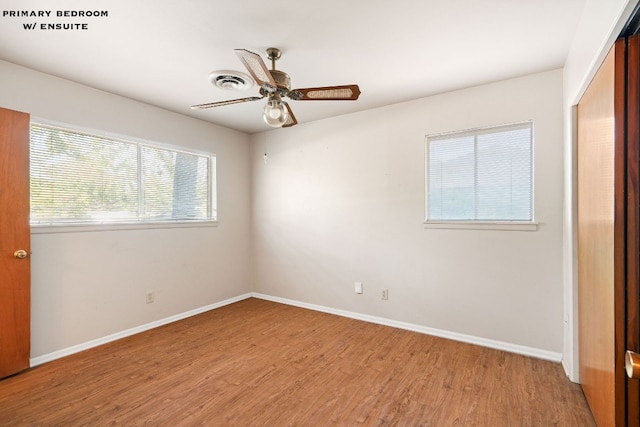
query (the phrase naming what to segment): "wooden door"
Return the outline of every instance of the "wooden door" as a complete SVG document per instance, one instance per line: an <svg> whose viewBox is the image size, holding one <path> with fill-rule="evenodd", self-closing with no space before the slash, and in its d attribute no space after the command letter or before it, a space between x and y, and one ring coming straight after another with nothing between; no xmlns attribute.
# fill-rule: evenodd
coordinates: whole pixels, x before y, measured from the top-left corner
<svg viewBox="0 0 640 427"><path fill-rule="evenodd" d="M625 353L629 350L640 353L640 162L640 36L636 35L619 39L604 62L578 105L578 289L579 359L580 379L585 395L599 426L640 426L640 379L627 377L625 370Z"/></svg>
<svg viewBox="0 0 640 427"><path fill-rule="evenodd" d="M30 238L29 213L29 115L27 114L0 108L0 378L16 373L29 367L30 347ZM27 256L21 259L20 250Z"/></svg>
<svg viewBox="0 0 640 427"><path fill-rule="evenodd" d="M608 55L578 105L578 212L578 292L579 364L580 382L597 424L601 427L615 425L615 381L614 290L614 250L615 130L615 47Z"/></svg>

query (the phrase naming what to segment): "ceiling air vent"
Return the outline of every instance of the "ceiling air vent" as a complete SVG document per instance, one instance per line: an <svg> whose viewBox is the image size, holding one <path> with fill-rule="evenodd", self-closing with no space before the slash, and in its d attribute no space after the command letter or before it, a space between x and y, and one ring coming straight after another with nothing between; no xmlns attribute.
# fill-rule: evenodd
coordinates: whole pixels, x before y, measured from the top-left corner
<svg viewBox="0 0 640 427"><path fill-rule="evenodd" d="M221 70L219 71L214 71L209 74L209 79L212 84L221 89L228 90L246 90L252 88L255 84L254 80L248 75L237 71Z"/></svg>

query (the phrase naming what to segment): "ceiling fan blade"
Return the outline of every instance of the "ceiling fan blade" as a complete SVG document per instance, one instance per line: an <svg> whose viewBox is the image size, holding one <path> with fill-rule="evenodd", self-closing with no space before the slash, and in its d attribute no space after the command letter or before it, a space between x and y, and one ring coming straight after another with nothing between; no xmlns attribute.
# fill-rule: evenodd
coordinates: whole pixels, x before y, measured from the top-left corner
<svg viewBox="0 0 640 427"><path fill-rule="evenodd" d="M357 100L361 93L358 85L344 85L342 86L335 86L297 89L290 91L289 98L296 100Z"/></svg>
<svg viewBox="0 0 640 427"><path fill-rule="evenodd" d="M260 86L269 91L272 92L277 89L277 85L266 65L258 54L242 49L235 49L234 51L252 76Z"/></svg>
<svg viewBox="0 0 640 427"><path fill-rule="evenodd" d="M285 123L282 127L290 127L295 125L298 123L288 103L285 102L286 107L288 111L288 115L287 119Z"/></svg>
<svg viewBox="0 0 640 427"><path fill-rule="evenodd" d="M262 97L248 97L244 98L237 99L224 101L209 103L194 105L189 108L193 109L205 109L215 107L228 105L259 100L264 98Z"/></svg>

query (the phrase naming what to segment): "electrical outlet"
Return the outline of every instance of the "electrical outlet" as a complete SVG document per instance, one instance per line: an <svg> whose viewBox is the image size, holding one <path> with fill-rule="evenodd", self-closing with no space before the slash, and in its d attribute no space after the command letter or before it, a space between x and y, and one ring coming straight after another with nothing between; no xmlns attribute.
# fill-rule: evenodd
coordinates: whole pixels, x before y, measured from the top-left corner
<svg viewBox="0 0 640 427"><path fill-rule="evenodd" d="M145 295L146 295L146 302L147 304L155 302L154 301L154 295L153 291L147 291Z"/></svg>
<svg viewBox="0 0 640 427"><path fill-rule="evenodd" d="M381 292L381 299L384 300L388 300L388 289L382 289Z"/></svg>

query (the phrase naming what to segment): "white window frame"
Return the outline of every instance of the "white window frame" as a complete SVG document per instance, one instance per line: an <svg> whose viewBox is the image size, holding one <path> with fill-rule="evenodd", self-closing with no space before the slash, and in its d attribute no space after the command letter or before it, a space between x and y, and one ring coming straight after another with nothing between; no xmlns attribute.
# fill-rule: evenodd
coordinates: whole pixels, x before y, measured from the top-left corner
<svg viewBox="0 0 640 427"><path fill-rule="evenodd" d="M78 222L64 222L30 223L32 234L48 234L89 231L106 231L173 228L214 227L218 226L217 197L217 156L211 152L152 141L84 127L33 117L30 124L35 124L50 127L54 127L72 132L84 133L98 137L137 145L139 157L142 147L148 147L164 149L172 151L209 157L209 204L208 208L210 218L206 219L182 220L139 220L122 221ZM137 166L140 167L140 158Z"/></svg>
<svg viewBox="0 0 640 427"><path fill-rule="evenodd" d="M424 199L425 213L424 228L431 229L459 229L482 230L502 230L525 231L536 231L539 223L535 221L535 190L534 133L533 121L529 120L527 121L496 125L442 133L425 135L424 145L425 155L424 162L425 181ZM437 137L485 133L494 129L497 130L523 124L530 124L532 131L531 154L531 174L532 198L531 203L532 219L528 221L515 220L503 221L467 220L432 220L428 218L429 210L429 196L428 192L429 188L429 140Z"/></svg>

